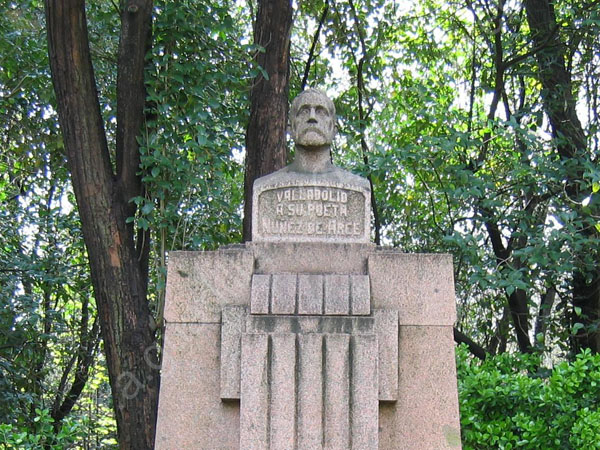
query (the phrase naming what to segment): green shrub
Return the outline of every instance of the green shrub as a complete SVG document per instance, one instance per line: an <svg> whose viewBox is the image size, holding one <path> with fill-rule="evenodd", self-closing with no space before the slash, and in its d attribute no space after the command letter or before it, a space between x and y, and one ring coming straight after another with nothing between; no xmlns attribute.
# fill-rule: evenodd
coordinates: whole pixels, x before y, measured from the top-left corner
<svg viewBox="0 0 600 450"><path fill-rule="evenodd" d="M588 350L579 354L573 362L559 363L551 372L540 370L540 358L534 355L504 354L489 358L482 362L471 359L465 347L458 347L457 352L457 361L463 449L600 449L600 355L592 355Z"/></svg>
<svg viewBox="0 0 600 450"><path fill-rule="evenodd" d="M63 422L59 430L55 431L53 427L53 422L48 410L44 409L35 409L36 414L32 425L22 425L0 424L0 450L8 449L31 450L40 450L45 449L60 450L76 448L76 442L81 436L84 431L83 423L66 418Z"/></svg>

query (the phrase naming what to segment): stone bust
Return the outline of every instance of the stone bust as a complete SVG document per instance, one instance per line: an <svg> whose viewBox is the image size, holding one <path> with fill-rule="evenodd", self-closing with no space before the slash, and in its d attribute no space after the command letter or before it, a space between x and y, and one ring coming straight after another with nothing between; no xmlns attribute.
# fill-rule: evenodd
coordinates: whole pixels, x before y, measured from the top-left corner
<svg viewBox="0 0 600 450"><path fill-rule="evenodd" d="M332 101L320 91L315 89L310 89L297 96L291 105L290 120L292 138L296 145L296 157L289 170L306 173L322 173L332 170L330 147L336 132L335 117L335 107Z"/></svg>
<svg viewBox="0 0 600 450"><path fill-rule="evenodd" d="M290 110L290 123L291 137L295 144L295 158L293 162L284 168L259 179L261 183L276 183L280 177L287 178L291 172L307 181L312 180L328 180L334 182L357 184L370 190L369 184L366 179L336 166L331 162L331 146L337 130L335 106L325 93L317 89L307 89L298 95L292 102Z"/></svg>
<svg viewBox="0 0 600 450"><path fill-rule="evenodd" d="M366 179L333 165L331 161L331 145L336 132L336 115L334 103L320 90L308 89L298 95L292 103L290 110L290 128L295 147L295 160L282 169L258 179L254 182L252 221L252 241L333 242L370 242L370 186Z"/></svg>

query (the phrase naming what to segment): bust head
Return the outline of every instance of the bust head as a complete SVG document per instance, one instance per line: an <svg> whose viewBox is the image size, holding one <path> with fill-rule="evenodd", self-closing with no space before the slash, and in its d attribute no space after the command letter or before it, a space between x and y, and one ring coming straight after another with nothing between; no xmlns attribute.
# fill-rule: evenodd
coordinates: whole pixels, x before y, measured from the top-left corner
<svg viewBox="0 0 600 450"><path fill-rule="evenodd" d="M322 91L315 89L308 89L299 94L291 104L290 119L292 138L297 145L305 148L330 146L335 135L336 129L335 123L336 119L335 107L333 103Z"/></svg>

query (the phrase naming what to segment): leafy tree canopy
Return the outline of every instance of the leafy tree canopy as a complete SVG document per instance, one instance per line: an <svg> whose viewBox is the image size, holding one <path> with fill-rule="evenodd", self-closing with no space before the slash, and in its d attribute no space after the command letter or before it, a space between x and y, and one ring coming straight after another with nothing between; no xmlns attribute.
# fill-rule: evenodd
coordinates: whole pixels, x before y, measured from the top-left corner
<svg viewBox="0 0 600 450"><path fill-rule="evenodd" d="M459 2L429 0L407 3L373 0L307 0L296 3L291 40L290 98L307 86L321 86L335 99L340 132L334 151L334 162L369 177L375 197L373 223L377 242L413 252L448 252L454 255L459 328L491 355L517 351L544 355L551 360L593 361L591 355L573 356L584 347L598 353L600 213L599 128L599 17L596 3L576 0L558 2L486 0ZM20 430L46 429L49 441L62 443L61 430L69 428L88 445L105 446L115 442L106 370L101 356L96 308L78 214L59 128L49 71L42 1L28 0L0 4L0 143L0 411L1 433L15 440ZM127 222L151 242L149 300L159 337L168 250L209 249L241 240L243 185L244 131L248 122L251 82L264 72L253 56L266 50L253 44L252 30L258 4L188 0L179 2L154 1L151 45L147 52L145 78L147 100L139 138L143 192L131 200L137 211ZM114 160L116 144L116 94L120 7L116 2L87 2L90 45L108 147ZM474 369L464 370L462 387L469 409L478 401L498 405L504 393L495 391L485 400L474 388L484 383ZM591 405L568 424L571 434L584 442L598 409ZM467 427L466 442L482 441L499 426L490 419ZM519 412L510 419L515 439L523 440L528 412ZM487 365L477 373L494 381L498 368ZM517 381L543 389L538 377Z"/></svg>

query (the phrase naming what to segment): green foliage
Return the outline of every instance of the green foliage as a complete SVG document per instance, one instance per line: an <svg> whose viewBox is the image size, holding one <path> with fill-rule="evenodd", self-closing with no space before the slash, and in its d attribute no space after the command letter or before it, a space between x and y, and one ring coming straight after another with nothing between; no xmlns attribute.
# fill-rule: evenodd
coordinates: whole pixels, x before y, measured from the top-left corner
<svg viewBox="0 0 600 450"><path fill-rule="evenodd" d="M108 381L106 375L95 389L87 389L81 396L94 408L84 409L76 407L63 423L55 423L51 415L53 408L58 408L73 383L76 366L75 356L89 343L92 354L96 353L99 339L91 283L79 220L69 179L55 112L52 106L54 99L48 66L44 22L43 2L26 1L21 3L3 2L0 8L0 53L4 56L0 71L0 255L0 423L3 448L42 448L45 444L58 448L68 448L74 442L81 444L95 439L100 433L90 421L97 411L106 422L98 429L106 432L106 443L115 435L115 426L107 402ZM100 367L93 370L95 379L104 370ZM89 13L95 17L93 7Z"/></svg>
<svg viewBox="0 0 600 450"><path fill-rule="evenodd" d="M244 130L249 110L249 84L258 69L252 64L252 54L260 50L250 44L247 36L249 19L246 10L229 2L190 1L176 2L156 1L152 49L148 56L148 68L146 73L147 99L146 126L141 135L141 172L146 196L132 199L138 207L138 215L129 219L142 229L151 231L152 255L150 298L154 302L157 319L161 323L166 273L166 253L171 250L214 249L220 245L241 241L241 205L243 197L243 170L242 166Z"/></svg>
<svg viewBox="0 0 600 450"><path fill-rule="evenodd" d="M95 440L97 433L91 431L89 420L83 417L66 418L56 430L49 410L36 408L32 425L17 424L13 425L7 424L0 424L0 449L38 450L42 449L61 450L73 448L93 448L114 449L118 448L114 439Z"/></svg>
<svg viewBox="0 0 600 450"><path fill-rule="evenodd" d="M465 347L458 347L457 352L462 439L464 449L584 449L600 448L600 430L598 426L600 414L600 355L593 355L588 351L579 354L573 362L561 362L550 371L540 368L540 357L536 355L514 355L506 354L490 357L483 362L470 359Z"/></svg>
<svg viewBox="0 0 600 450"><path fill-rule="evenodd" d="M515 342L514 333L510 333L506 299L516 293L522 295L528 323L533 327L537 315L543 326L537 346L568 353L573 334L594 331L581 316L576 322L584 328L574 329L571 322L572 273L582 269L590 280L596 271L600 234L586 231L598 228L597 194L592 190L600 175L598 164L598 100L597 64L592 63L590 48L599 49L593 31L598 24L583 4L560 4L561 38L570 46L573 83L581 88L580 109L590 150L567 161L557 153L560 138L552 138L544 113L543 95L536 72L537 62L531 51L529 30L521 4L479 2L457 3L426 0L405 7L365 0L331 6L319 41L309 83L324 85L336 98L341 133L334 158L336 162L372 178L381 227L382 243L415 252L448 252L454 254L460 326L491 352L504 351ZM308 48L324 5L320 2L303 2L297 39L304 39L304 48ZM575 174L585 193L576 200L566 193L565 181ZM550 305L547 317L542 314L541 299L556 291L558 300Z"/></svg>
<svg viewBox="0 0 600 450"><path fill-rule="evenodd" d="M585 267L589 277L597 268L600 226L597 201L600 192L598 100L600 96L599 21L597 10L577 1L555 2L561 42L565 45L589 150L567 162L556 153L561 138L550 136L525 14L520 3L492 2L444 2L429 0L405 4L375 0L328 2L312 0L298 2L292 37L292 75L290 98L298 93L313 38L326 4L328 9L312 60L308 84L326 89L334 99L338 111L340 135L333 150L335 163L372 178L381 224L382 243L413 252L448 252L454 254L460 327L490 351L501 352L515 347L506 298L518 291L525 293L530 326L542 316L541 299L551 291L557 294L534 345L558 357L569 354L571 335L591 331L582 308L571 305L572 272ZM0 8L0 255L0 424L6 443L18 448L51 442L48 409L70 385L72 374L61 388L61 380L84 333L80 332L83 315L88 314L86 330L90 332L96 314L78 217L65 163L48 70L41 1L3 2ZM155 1L152 48L147 56L147 120L140 137L145 195L134 199L140 210L130 221L151 234L150 298L160 323L168 250L209 249L240 240L244 144L250 82L261 69L251 63L256 48L250 44L254 5L212 0L171 2ZM597 448L598 407L592 394L597 388L598 361L585 353L570 364L558 364L548 379L537 375L537 358L502 355L479 364L459 358L464 441L474 448ZM118 2L86 2L96 79L109 145L114 149L116 58L119 23ZM55 436L57 445L114 446L115 425L110 412L110 390L102 358L98 355L85 391L60 430L72 430L73 438ZM581 198L572 198L565 192L565 179L578 174ZM490 230L495 227L507 252L499 257L493 246Z"/></svg>
<svg viewBox="0 0 600 450"><path fill-rule="evenodd" d="M2 2L0 18L0 51L4 57L0 73L0 140L3 146L0 167L0 422L13 440L22 437L21 447L33 441L35 434L51 436L37 425L51 422L49 414L60 405L73 380L78 352L90 338L96 353L98 330L87 259L53 105L53 93L48 67L42 2ZM251 20L244 9L227 2L155 2L153 46L148 56L147 75L148 101L147 122L140 138L142 145L142 173L147 195L132 200L139 205L139 215L132 219L139 228L152 230L151 298L159 302L163 294L167 250L209 248L237 240L241 234L240 207L243 185L241 163L250 78L260 69L249 64L256 49L247 43ZM86 9L92 57L110 151L114 152L116 60L119 24L118 2L88 2ZM88 431L76 443L89 449L114 444L115 426L110 407L110 391L102 357L98 356L84 391L65 423L73 421ZM162 306L156 307L158 317Z"/></svg>
<svg viewBox="0 0 600 450"><path fill-rule="evenodd" d="M154 41L147 78L149 108L147 114L148 119L142 141L142 164L143 180L147 189L146 197L134 199L140 208L137 224L140 228L151 228L165 249L186 249L211 248L240 239L241 231L239 208L242 196L242 172L240 164L233 156L242 152L243 132L248 108L247 89L252 74L248 73L253 47L249 45L229 45L244 40L241 10L227 3L219 4L186 1L175 4L171 2L157 2L157 12L154 23Z"/></svg>
<svg viewBox="0 0 600 450"><path fill-rule="evenodd" d="M53 427L52 419L48 410L41 410L36 408L32 427L21 428L5 424L0 424L0 443L3 449L35 449L48 448L54 450L72 448L75 443L81 436L83 430L80 424L69 420L64 423L57 433Z"/></svg>

